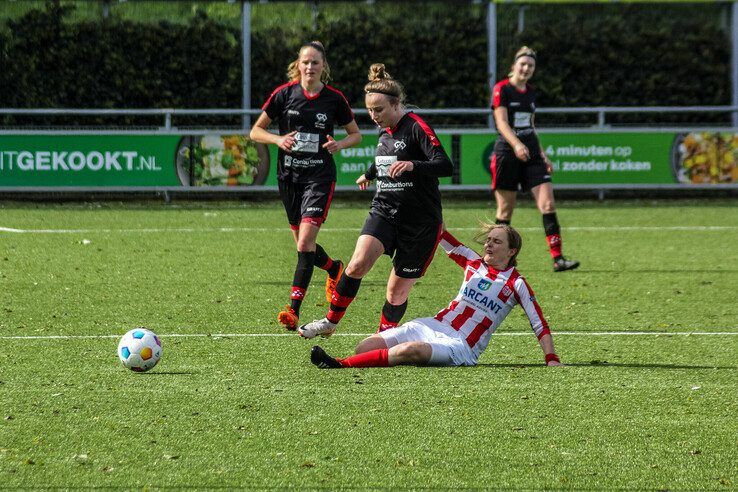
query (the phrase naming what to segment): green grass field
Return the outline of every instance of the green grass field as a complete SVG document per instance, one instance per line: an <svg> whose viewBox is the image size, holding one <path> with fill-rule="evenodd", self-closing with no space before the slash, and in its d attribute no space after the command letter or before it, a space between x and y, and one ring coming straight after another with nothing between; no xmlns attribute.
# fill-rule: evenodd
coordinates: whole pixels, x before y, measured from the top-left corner
<svg viewBox="0 0 738 492"><path fill-rule="evenodd" d="M0 487L234 488L605 489L735 490L738 486L738 303L738 214L735 200L560 202L565 253L583 262L579 271L553 274L538 215L529 203L522 203L513 220L525 239L518 266L535 290L566 368L547 368L522 311L516 308L496 334L476 368L402 368L320 371L308 362L311 342L281 331L274 318L287 299L296 256L281 204L263 203L0 204ZM333 355L345 355L378 324L390 262L385 256L367 276L337 335L320 343ZM461 270L440 252L413 292L405 319L434 314L453 298L461 281ZM348 202L338 197L319 239L329 254L349 258L367 211L367 202ZM143 324L163 337L163 360L151 373L137 374L121 368L115 352L119 335ZM488 202L449 200L444 211L447 227L470 246L477 220L493 216ZM305 321L324 316L323 272L317 270L301 314Z"/></svg>

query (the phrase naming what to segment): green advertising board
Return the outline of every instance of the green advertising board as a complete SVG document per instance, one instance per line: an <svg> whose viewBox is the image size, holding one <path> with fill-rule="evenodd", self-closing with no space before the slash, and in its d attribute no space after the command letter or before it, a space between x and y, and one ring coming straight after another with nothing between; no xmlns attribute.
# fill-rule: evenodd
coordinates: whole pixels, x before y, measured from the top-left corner
<svg viewBox="0 0 738 492"><path fill-rule="evenodd" d="M337 171L337 185L354 185L359 176L363 174L374 161L378 139L378 135L373 132L371 133L367 132L363 134L362 142L358 146L342 150L338 153L334 155ZM269 147L270 159L273 169L268 178L265 184L277 185L276 170L277 154L278 150L276 146L272 145ZM451 134L437 134L438 138L449 156L451 155ZM451 177L438 179L441 184L451 184Z"/></svg>
<svg viewBox="0 0 738 492"><path fill-rule="evenodd" d="M681 135L670 132L664 133L613 133L543 133L539 135L542 147L553 164L554 171L553 178L555 183L566 184L672 184L677 182L673 161L674 149ZM491 180L489 165L496 134L461 135L461 184L489 184Z"/></svg>
<svg viewBox="0 0 738 492"><path fill-rule="evenodd" d="M180 185L176 169L175 156L181 136L97 135L0 135L0 186L8 187L85 186L165 186Z"/></svg>
<svg viewBox="0 0 738 492"><path fill-rule="evenodd" d="M0 135L0 187L169 187L186 186L247 187L253 185L276 185L277 146L256 144L243 134L175 135L54 135ZM738 134L731 132L613 132L540 133L541 146L552 162L554 169L553 183L594 185L738 184ZM488 185L491 181L489 162L496 134L461 134L459 151L460 185ZM374 160L378 138L376 132L367 133L359 146L343 150L335 155L338 185L352 186L360 175L365 172ZM452 154L452 134L437 135L448 153ZM441 184L452 184L449 176L440 180Z"/></svg>

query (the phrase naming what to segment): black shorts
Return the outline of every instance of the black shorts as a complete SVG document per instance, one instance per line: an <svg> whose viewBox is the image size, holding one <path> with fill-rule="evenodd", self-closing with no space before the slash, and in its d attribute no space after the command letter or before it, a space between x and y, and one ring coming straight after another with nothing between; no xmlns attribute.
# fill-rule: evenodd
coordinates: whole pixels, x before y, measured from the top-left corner
<svg viewBox="0 0 738 492"><path fill-rule="evenodd" d="M517 158L514 153L506 152L493 152L490 162L490 169L492 177L492 189L497 190L518 191L519 187L524 192L544 183L551 182L551 174L547 171L545 162L542 157L537 153L531 156L528 161L522 161Z"/></svg>
<svg viewBox="0 0 738 492"><path fill-rule="evenodd" d="M403 278L419 278L423 276L433 257L439 241L442 230L442 224L394 224L387 219L371 211L367 218L360 234L373 236L383 244L386 254L393 258L393 264L396 275Z"/></svg>
<svg viewBox="0 0 738 492"><path fill-rule="evenodd" d="M309 222L319 226L327 220L328 211L333 197L335 182L305 183L297 183L287 180L278 180L278 189L286 211L290 225L295 230L302 221Z"/></svg>

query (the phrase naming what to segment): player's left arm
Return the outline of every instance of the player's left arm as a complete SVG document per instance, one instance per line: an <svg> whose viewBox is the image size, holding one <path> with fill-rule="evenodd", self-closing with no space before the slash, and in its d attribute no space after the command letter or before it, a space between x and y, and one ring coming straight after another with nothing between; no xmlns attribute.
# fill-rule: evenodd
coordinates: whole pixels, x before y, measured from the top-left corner
<svg viewBox="0 0 738 492"><path fill-rule="evenodd" d="M328 141L322 147L332 154L336 153L340 150L358 145L362 140L362 136L355 120L353 120L343 127L347 133L347 136L340 140L336 140L330 135L326 136Z"/></svg>
<svg viewBox="0 0 738 492"><path fill-rule="evenodd" d="M409 172L414 171L419 174L437 177L444 177L453 175L453 164L444 149L435 133L424 121L416 119L417 123L413 127L412 131L414 140L418 143L426 158L425 160L398 161L391 165L388 171L390 177L395 178L405 172Z"/></svg>
<svg viewBox="0 0 738 492"><path fill-rule="evenodd" d="M530 322L532 330L536 335L544 355L546 365L551 366L557 366L562 365L556 352L551 334L547 323L540 307L531 288L523 277L519 277L515 282L514 287L515 298L524 310Z"/></svg>

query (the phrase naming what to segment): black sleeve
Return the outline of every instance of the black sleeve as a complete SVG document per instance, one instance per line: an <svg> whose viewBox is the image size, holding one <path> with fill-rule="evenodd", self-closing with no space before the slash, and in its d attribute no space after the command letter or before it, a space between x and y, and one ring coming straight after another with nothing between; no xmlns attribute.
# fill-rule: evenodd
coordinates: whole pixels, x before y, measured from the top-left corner
<svg viewBox="0 0 738 492"><path fill-rule="evenodd" d="M412 160L414 167L414 172L419 174L437 177L443 177L452 176L453 172L453 164L445 151L438 138L432 130L428 129L428 133L416 123L413 127L413 134L425 156L428 160Z"/></svg>
<svg viewBox="0 0 738 492"><path fill-rule="evenodd" d="M343 127L351 123L354 119L354 115L352 110L348 102L342 94L341 94L338 101L335 122L339 125Z"/></svg>
<svg viewBox="0 0 738 492"><path fill-rule="evenodd" d="M277 89L272 93L263 106L262 109L272 121L277 120L282 114L284 108L286 93L284 89L281 90Z"/></svg>
<svg viewBox="0 0 738 492"><path fill-rule="evenodd" d="M372 163L364 174L365 177L369 180L375 180L377 176L376 164L373 161Z"/></svg>

